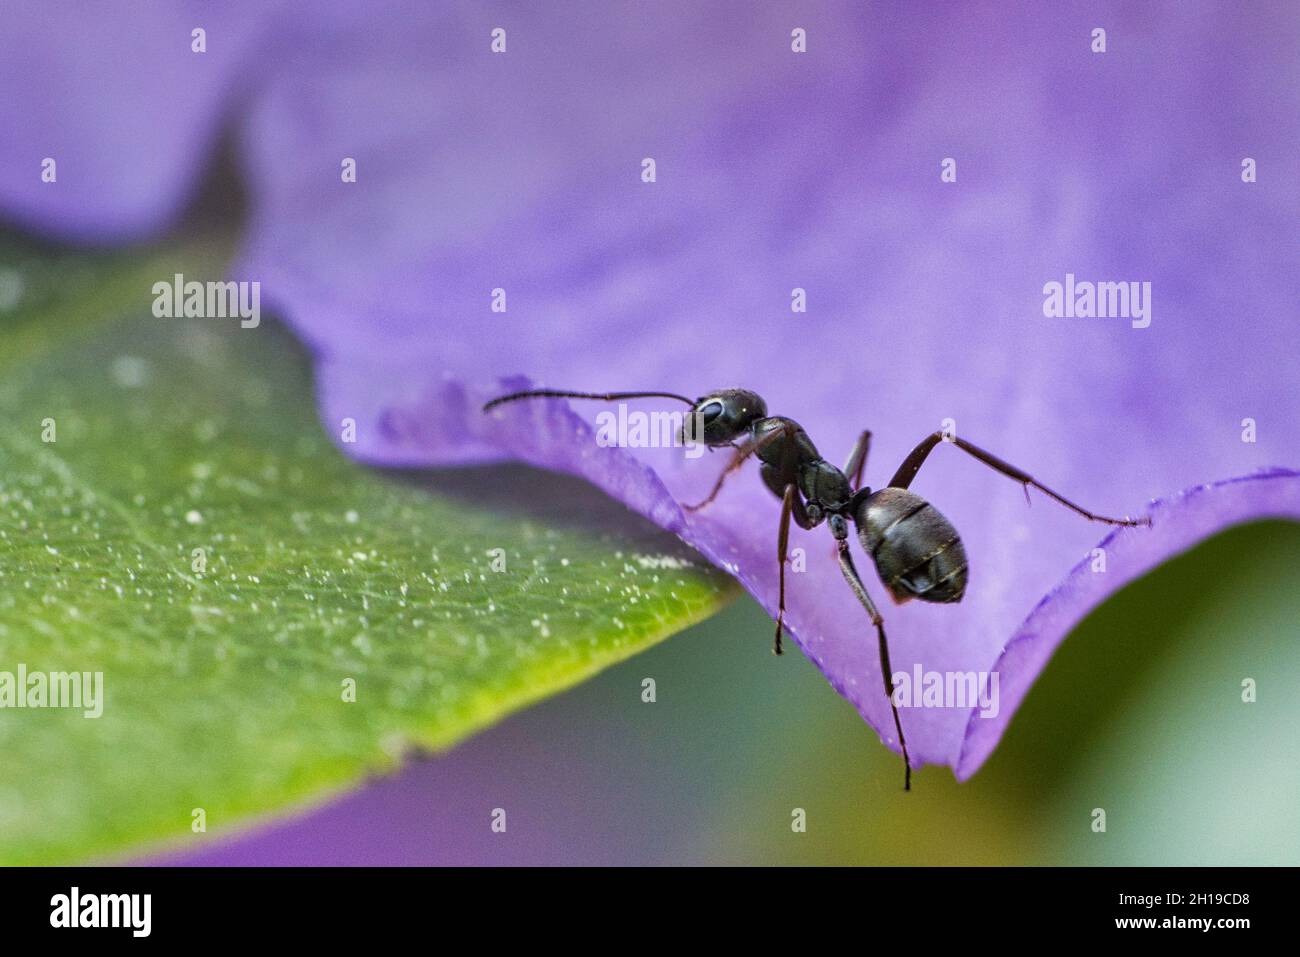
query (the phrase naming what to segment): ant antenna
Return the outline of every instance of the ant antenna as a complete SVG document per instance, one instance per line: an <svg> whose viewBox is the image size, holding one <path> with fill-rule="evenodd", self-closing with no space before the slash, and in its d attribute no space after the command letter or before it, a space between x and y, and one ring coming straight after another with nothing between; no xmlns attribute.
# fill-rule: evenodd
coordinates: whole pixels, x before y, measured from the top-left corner
<svg viewBox="0 0 1300 957"><path fill-rule="evenodd" d="M591 399L610 401L637 398L668 398L680 401L688 405L695 406L695 401L678 394L667 392L626 392L592 393L562 390L553 390L541 389L515 392L495 398L485 404L482 411L486 412L499 405L518 400L531 398L552 397Z"/></svg>

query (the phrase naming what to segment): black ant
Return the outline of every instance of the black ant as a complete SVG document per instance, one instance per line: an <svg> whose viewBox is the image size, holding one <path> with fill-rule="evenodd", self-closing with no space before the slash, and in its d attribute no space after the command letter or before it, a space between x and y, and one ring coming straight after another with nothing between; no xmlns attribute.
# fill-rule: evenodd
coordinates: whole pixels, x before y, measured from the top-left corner
<svg viewBox="0 0 1300 957"><path fill-rule="evenodd" d="M735 454L704 500L684 508L693 512L714 502L726 479L752 455L758 456L763 483L782 501L778 538L780 582L774 653L781 654L785 596L785 570L791 518L805 530L826 522L836 541L841 572L877 629L881 669L905 765L905 790L910 790L910 761L894 696L891 667L883 620L857 573L848 545L848 521L856 523L859 540L897 604L916 598L929 602L956 603L963 597L967 582L967 558L959 535L949 520L924 499L907 489L938 443L946 440L991 468L1021 483L1027 496L1031 486L1089 520L1123 526L1150 525L1150 519L1117 519L1095 514L1037 481L1031 475L962 439L937 430L920 442L897 469L887 486L874 491L860 484L870 444L871 431L863 431L842 470L822 458L801 425L787 417L767 415L766 403L757 393L739 388L716 391L695 400L670 392L587 393L563 390L526 390L497 397L482 407L484 412L504 403L529 398L557 397L611 401L641 398L670 398L691 406L690 421L683 427L682 440L692 428L692 438L711 448L735 447Z"/></svg>

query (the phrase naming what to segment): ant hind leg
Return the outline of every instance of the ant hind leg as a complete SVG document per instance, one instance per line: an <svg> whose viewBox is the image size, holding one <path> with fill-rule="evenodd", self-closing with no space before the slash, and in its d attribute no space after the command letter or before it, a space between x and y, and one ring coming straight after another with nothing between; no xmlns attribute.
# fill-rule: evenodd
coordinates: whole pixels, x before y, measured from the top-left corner
<svg viewBox="0 0 1300 957"><path fill-rule="evenodd" d="M1110 517L1094 513L1069 499L1038 481L1026 472L959 437L952 437L951 443L988 467L1021 483L1028 496L1028 488L1032 486L1064 506L1089 520L1120 526L1151 526L1150 516L1139 519ZM944 440L944 433L937 430L920 443L908 456L900 466L889 483L890 487L906 489L910 484L933 449Z"/></svg>

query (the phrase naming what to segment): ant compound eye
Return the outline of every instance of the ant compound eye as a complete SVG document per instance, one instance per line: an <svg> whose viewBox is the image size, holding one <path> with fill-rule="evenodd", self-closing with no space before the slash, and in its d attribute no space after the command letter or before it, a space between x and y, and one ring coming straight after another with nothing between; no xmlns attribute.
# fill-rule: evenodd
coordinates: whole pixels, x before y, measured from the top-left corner
<svg viewBox="0 0 1300 957"><path fill-rule="evenodd" d="M721 401L713 400L704 405L698 410L698 414L706 424L711 422L717 418L722 412L724 407Z"/></svg>

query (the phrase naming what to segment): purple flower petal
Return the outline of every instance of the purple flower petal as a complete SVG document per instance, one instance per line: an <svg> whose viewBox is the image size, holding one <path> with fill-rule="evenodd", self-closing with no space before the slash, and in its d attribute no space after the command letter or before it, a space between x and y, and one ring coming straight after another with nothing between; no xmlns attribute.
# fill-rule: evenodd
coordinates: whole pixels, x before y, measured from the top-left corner
<svg viewBox="0 0 1300 957"><path fill-rule="evenodd" d="M97 5L93 11L78 3L56 2L6 6L0 28L0 214L63 239L103 242L139 238L155 232L177 216L211 155L225 108L242 89L242 80L274 15L275 3L212 4L189 0L159 0ZM206 53L192 51L194 29L206 31ZM41 179L44 160L55 160L53 183Z"/></svg>
<svg viewBox="0 0 1300 957"><path fill-rule="evenodd" d="M774 610L777 503L747 467L708 510L688 517L678 503L700 499L726 461L722 454L691 461L673 450L599 448L592 433L596 404L541 402L480 414L482 401L522 380L575 389L668 389L692 395L731 384L761 390L772 410L800 420L826 456L839 464L862 428L876 433L866 480L880 486L917 441L944 424L1087 506L1111 514L1139 513L1146 501L1210 479L1300 460L1300 395L1291 345L1299 300L1300 182L1291 159L1300 134L1296 8L1283 2L1250 8L1026 5L1013 17L1000 9L831 4L793 12L776 6L670 4L610 10L603 5L453 14L421 7L340 8L278 43L293 49L256 85L240 128L254 210L237 278L255 279L317 352L322 414L331 431L346 416L360 423L355 455L382 465L437 465L516 459L580 475L696 546ZM1073 622L1122 583L1226 524L1294 512L1294 479L1276 472L1156 508L1156 528L1125 531L1108 542L1108 573L1070 582L1033 610L1103 532L1036 494L1030 510L1016 485L948 446L938 448L914 485L960 528L971 560L971 584L961 606L890 605L865 556L857 562L886 617L896 671L1000 671L1004 700L998 718L975 722L965 707L906 709L903 719L914 758L972 774L994 746L1021 697ZM789 624L801 647L887 741L893 737L869 623L840 578L827 533L793 533L808 570L789 576ZM1042 289L1070 273L1084 280L1151 282L1151 320L1045 318ZM130 189L87 211L87 234L150 210ZM78 232L67 209L42 207L6 185L0 203L65 234ZM54 110L5 116L29 143L59 125ZM182 180L197 161L190 155L157 161ZM508 53L489 52L489 29L507 27ZM808 54L790 52L792 27L808 29ZM1108 29L1107 53L1090 52L1092 27ZM340 181L342 158L357 159L357 183ZM642 158L656 159L657 182L641 182ZM807 290L807 313L790 311L794 288ZM957 182L939 179L945 157L957 160ZM507 293L508 312L489 309L496 288ZM1258 181L1242 182L1244 158L1257 163ZM81 126L82 148L93 153L95 130Z"/></svg>

